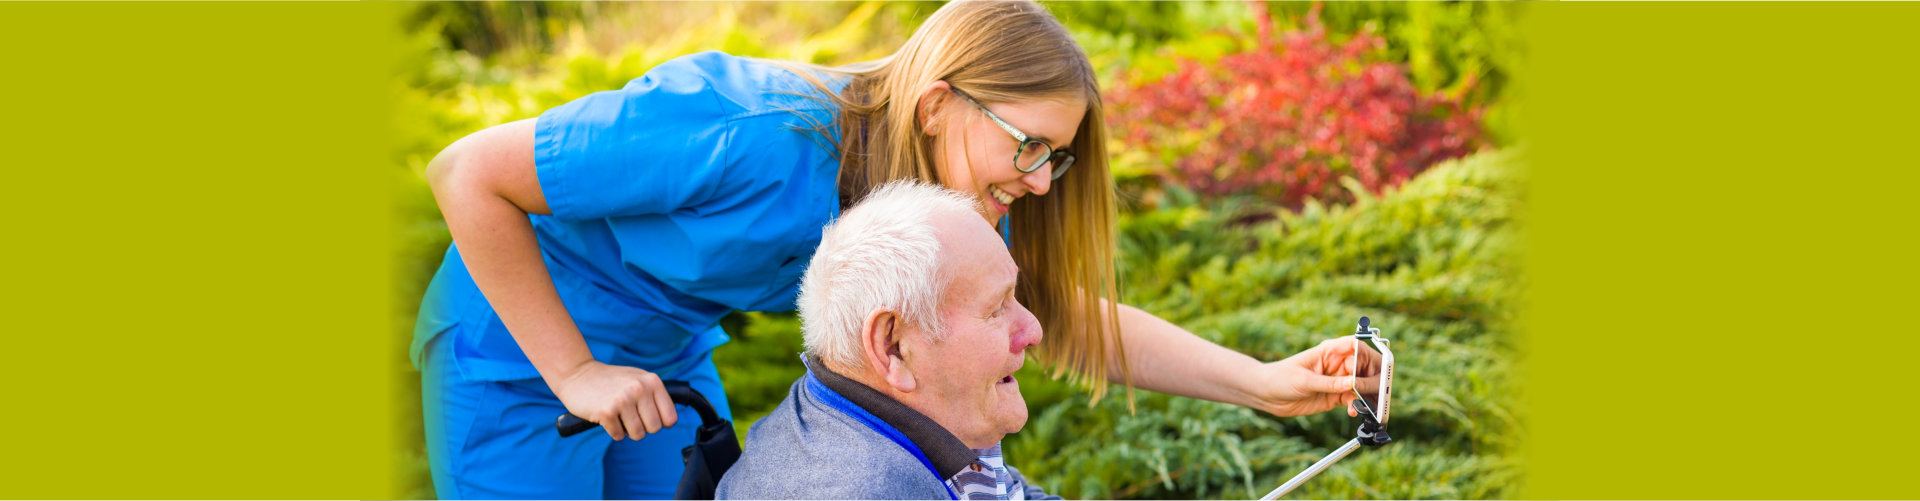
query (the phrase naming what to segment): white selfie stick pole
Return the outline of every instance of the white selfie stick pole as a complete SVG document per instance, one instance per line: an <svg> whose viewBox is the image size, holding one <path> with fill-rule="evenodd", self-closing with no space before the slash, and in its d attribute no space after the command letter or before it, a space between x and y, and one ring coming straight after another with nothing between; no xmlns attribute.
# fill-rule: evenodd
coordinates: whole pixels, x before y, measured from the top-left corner
<svg viewBox="0 0 1920 501"><path fill-rule="evenodd" d="M1351 440L1320 460L1310 466L1304 471L1261 498L1261 501L1271 501L1283 496L1355 451L1361 446L1363 438L1369 438L1373 436L1363 430L1361 436Z"/></svg>

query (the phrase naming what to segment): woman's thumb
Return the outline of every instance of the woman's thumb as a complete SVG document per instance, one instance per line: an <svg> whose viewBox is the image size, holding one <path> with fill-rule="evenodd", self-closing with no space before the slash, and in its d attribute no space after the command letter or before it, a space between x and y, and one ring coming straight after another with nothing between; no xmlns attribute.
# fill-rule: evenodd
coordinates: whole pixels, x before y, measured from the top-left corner
<svg viewBox="0 0 1920 501"><path fill-rule="evenodd" d="M1330 376L1312 375L1307 382L1307 388L1313 391L1321 393L1342 393L1352 391L1353 378L1349 376Z"/></svg>

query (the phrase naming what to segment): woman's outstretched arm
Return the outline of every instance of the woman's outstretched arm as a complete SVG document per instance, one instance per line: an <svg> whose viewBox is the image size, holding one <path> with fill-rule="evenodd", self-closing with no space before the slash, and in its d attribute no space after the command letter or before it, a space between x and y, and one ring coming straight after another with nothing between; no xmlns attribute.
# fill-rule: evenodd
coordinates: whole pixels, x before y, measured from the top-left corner
<svg viewBox="0 0 1920 501"><path fill-rule="evenodd" d="M1143 310L1123 304L1119 306L1119 324L1133 383L1141 389L1250 407L1281 416L1297 416L1322 412L1343 406L1351 399L1352 369L1346 365L1354 349L1350 337L1330 339L1281 361L1263 363L1247 355L1213 343ZM1107 375L1111 382L1122 382L1117 361Z"/></svg>

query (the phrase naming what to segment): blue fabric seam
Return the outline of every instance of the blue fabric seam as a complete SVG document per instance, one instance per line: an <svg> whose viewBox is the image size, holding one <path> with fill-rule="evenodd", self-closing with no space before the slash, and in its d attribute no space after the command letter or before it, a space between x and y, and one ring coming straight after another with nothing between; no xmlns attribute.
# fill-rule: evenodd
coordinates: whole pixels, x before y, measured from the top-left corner
<svg viewBox="0 0 1920 501"><path fill-rule="evenodd" d="M548 176L541 176L542 165L551 167L555 162L565 162L558 157L557 132L551 129L558 126L547 120L543 120L546 114L543 110L540 116L535 117L534 124L536 142L534 155L536 180L548 204L548 212L556 218L567 219L563 214L572 214L579 210L575 205L574 197L568 186L554 182L547 182Z"/></svg>
<svg viewBox="0 0 1920 501"><path fill-rule="evenodd" d="M725 117L724 120L730 123L768 115L798 112L833 111L838 111L832 108L818 107L809 107L807 108L796 108L792 109L778 108L749 111L739 113Z"/></svg>

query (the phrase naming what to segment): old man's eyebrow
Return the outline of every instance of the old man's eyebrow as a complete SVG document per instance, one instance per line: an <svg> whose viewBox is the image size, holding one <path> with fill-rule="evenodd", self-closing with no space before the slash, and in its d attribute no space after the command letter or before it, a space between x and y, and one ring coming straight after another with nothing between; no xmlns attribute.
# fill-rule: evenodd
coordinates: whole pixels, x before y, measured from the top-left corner
<svg viewBox="0 0 1920 501"><path fill-rule="evenodd" d="M1018 282L1009 285L1001 290L997 297L998 298L992 305L993 308L998 308L1003 306L1007 303L1008 299L1012 297L1015 288Z"/></svg>

